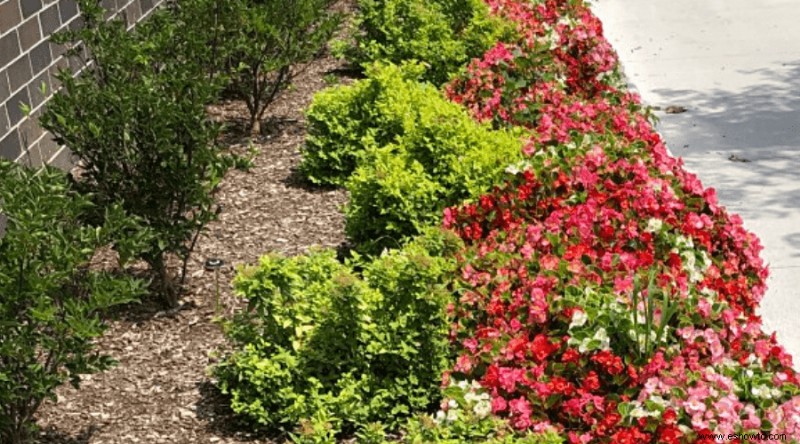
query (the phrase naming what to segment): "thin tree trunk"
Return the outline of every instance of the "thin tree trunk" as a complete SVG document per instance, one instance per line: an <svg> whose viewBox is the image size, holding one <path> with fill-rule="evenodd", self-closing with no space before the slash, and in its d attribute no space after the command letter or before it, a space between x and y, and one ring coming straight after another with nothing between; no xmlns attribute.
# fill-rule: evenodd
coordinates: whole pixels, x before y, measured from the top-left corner
<svg viewBox="0 0 800 444"><path fill-rule="evenodd" d="M259 117L256 112L251 114L250 122L249 127L250 125L250 131L251 137L255 137L261 135L261 123Z"/></svg>
<svg viewBox="0 0 800 444"><path fill-rule="evenodd" d="M165 262L164 253L159 253L157 257L152 261L151 266L152 271L156 274L155 288L168 308L175 308L178 304L179 289L170 275Z"/></svg>

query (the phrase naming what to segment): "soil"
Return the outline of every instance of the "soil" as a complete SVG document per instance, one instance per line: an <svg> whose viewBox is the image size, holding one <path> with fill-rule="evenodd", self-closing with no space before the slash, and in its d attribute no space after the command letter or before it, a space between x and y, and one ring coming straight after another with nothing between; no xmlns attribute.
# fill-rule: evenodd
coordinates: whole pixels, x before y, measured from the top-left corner
<svg viewBox="0 0 800 444"><path fill-rule="evenodd" d="M251 434L228 409L225 397L218 392L206 370L226 351L226 343L214 310L214 301L218 282L221 307L219 317L229 318L243 303L233 293L230 283L239 265L255 263L266 252L295 255L314 247L343 248L346 244L341 206L348 200L344 190L315 188L305 183L296 172L305 135L304 112L314 94L334 78L347 82L341 75L348 71L342 62L325 53L306 66L290 88L268 109L261 136L251 140L246 135L247 112L244 104L232 101L210 107L211 115L228 123L225 141L234 151L248 152L250 142L255 153L250 171L231 170L216 193L216 200L223 208L218 221L211 224L199 240L188 268L187 290L178 309L166 311L157 304L147 302L124 311L109 322L110 328L97 342L97 349L119 361L117 366L106 372L83 377L79 391L67 386L57 390L57 401L44 404L36 417L41 430L40 442L54 444L171 443L272 443L268 438ZM225 261L218 273L204 270L204 263L210 257ZM343 0L337 7L346 10L352 9L352 1Z"/></svg>

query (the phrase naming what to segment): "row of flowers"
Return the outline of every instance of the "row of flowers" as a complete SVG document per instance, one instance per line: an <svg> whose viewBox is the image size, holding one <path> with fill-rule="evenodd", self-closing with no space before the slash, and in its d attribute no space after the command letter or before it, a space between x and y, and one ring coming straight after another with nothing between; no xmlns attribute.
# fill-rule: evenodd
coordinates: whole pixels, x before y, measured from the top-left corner
<svg viewBox="0 0 800 444"><path fill-rule="evenodd" d="M573 443L712 442L707 433L768 433L788 439L800 438L800 392L790 356L763 328L755 310L766 289L767 269L759 256L760 240L743 228L741 219L719 206L714 190L706 187L669 153L638 98L624 89L615 53L603 35L601 23L581 0L487 0L492 12L517 24L519 40L499 43L444 88L450 99L467 107L475 118L499 127L520 126L530 130L526 162L509 168L509 182L479 200L446 210L444 226L456 231L469 245L459 256L458 301L452 307L452 339L459 349L459 358L445 379L457 388L461 384L475 401L474 411L506 417L517 429L556 430ZM438 419L446 422L454 402L446 399Z"/></svg>

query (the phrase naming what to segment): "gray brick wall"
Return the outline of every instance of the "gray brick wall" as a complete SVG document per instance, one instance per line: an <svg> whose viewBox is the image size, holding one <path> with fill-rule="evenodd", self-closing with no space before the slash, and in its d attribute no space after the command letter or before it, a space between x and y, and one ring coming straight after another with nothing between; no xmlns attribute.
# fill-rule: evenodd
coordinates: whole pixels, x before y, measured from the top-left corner
<svg viewBox="0 0 800 444"><path fill-rule="evenodd" d="M49 37L56 31L81 25L75 0L0 0L0 157L14 160L27 165L36 167L46 163L67 169L71 163L68 150L57 145L49 134L38 125L38 119L49 97L58 87L55 75L60 68L70 68L74 71L80 70L80 66L69 66L69 61L63 56L64 48L49 42ZM144 18L164 0L103 0L103 5L111 12L110 16L123 15L130 27ZM32 111L30 117L26 117L20 107L20 102L29 105ZM46 95L41 93L41 84L46 85Z"/></svg>

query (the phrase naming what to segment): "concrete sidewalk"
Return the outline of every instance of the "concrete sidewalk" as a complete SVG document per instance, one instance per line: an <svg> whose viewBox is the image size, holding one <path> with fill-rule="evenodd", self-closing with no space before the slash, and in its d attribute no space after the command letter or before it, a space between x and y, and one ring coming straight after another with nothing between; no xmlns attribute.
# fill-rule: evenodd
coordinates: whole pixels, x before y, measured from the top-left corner
<svg viewBox="0 0 800 444"><path fill-rule="evenodd" d="M592 7L603 23L606 35L619 54L624 70L633 89L638 90L646 104L664 107L675 105L689 108L684 114L657 113L661 121L658 127L673 154L684 158L687 169L699 175L705 186L717 188L721 203L744 219L745 226L760 237L765 248L761 256L770 264L769 288L760 308L767 331L777 330L779 340L795 358L795 368L800 367L800 25L800 3L796 0L647 0L595 0Z"/></svg>

